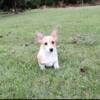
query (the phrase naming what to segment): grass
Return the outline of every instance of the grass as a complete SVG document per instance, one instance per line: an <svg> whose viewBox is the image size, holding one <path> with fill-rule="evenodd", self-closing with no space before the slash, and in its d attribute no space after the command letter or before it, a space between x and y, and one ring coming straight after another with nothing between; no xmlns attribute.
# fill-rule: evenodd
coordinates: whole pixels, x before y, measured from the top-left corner
<svg viewBox="0 0 100 100"><path fill-rule="evenodd" d="M69 98L94 99L100 99L100 9L100 5L95 7L67 8L65 9L61 8L57 9L31 10L20 13L16 15L12 14L8 14L0 13L0 98L4 99L5 98L11 99L12 98L43 98L48 99L57 98L55 99L62 98ZM60 70L48 69L42 72L40 69L37 62L36 57L39 47L36 42L35 36L36 32L40 31L46 34L50 34L50 33L57 24L60 26L59 35L59 41L57 46L59 58L60 66Z"/></svg>

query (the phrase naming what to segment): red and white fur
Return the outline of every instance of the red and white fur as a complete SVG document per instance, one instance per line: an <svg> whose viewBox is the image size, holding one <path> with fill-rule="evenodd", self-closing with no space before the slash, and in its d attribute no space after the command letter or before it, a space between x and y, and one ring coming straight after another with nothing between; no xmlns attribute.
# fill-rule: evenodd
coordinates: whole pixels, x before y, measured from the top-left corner
<svg viewBox="0 0 100 100"><path fill-rule="evenodd" d="M45 69L45 66L51 67L52 66L56 69L60 68L59 67L58 56L56 47L57 39L58 41L57 29L56 29L50 34L52 35L46 36L45 36L41 33L37 33L37 41L39 42L40 46L39 53L38 51L37 57L38 63L40 67L40 69L43 69L41 70Z"/></svg>

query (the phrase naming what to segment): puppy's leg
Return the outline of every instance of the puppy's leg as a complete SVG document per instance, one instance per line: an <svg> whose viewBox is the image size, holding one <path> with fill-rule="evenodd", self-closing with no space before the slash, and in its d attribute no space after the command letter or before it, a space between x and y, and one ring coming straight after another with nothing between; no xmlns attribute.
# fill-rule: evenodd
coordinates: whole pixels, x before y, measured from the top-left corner
<svg viewBox="0 0 100 100"><path fill-rule="evenodd" d="M45 70L45 65L39 64L41 70Z"/></svg>
<svg viewBox="0 0 100 100"><path fill-rule="evenodd" d="M43 57L39 55L37 55L38 63L41 70L44 70L45 69L45 65L42 64L43 60Z"/></svg>
<svg viewBox="0 0 100 100"><path fill-rule="evenodd" d="M54 65L55 70L56 69L59 69L59 65L58 60Z"/></svg>

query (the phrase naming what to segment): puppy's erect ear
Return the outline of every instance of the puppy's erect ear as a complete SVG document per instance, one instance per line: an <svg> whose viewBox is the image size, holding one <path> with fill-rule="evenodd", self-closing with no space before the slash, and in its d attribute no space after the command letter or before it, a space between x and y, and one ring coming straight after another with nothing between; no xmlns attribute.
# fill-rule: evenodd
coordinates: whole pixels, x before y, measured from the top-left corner
<svg viewBox="0 0 100 100"><path fill-rule="evenodd" d="M56 28L52 31L51 35L55 40L56 42L58 39L58 28Z"/></svg>
<svg viewBox="0 0 100 100"><path fill-rule="evenodd" d="M44 37L43 33L38 32L37 35L37 39L38 43L40 43L41 44Z"/></svg>

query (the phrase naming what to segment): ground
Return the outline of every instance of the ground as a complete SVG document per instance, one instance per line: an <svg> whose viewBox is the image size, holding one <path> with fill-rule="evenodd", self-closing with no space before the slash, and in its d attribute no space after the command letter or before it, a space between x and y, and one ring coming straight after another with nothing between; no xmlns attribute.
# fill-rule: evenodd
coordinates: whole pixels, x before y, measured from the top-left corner
<svg viewBox="0 0 100 100"><path fill-rule="evenodd" d="M77 7L76 8L72 7L66 8L48 9L44 9L30 10L20 13L16 15L12 14L8 14L0 12L0 98L57 98L81 98L86 99L96 98L94 99L100 98L100 10L100 6L91 7ZM40 69L37 62L36 55L39 49L39 45L37 44L36 37L36 32L42 32L46 35L50 34L56 25L59 25L59 38L58 42L57 47L59 58L60 68L59 70L49 69L42 71Z"/></svg>

